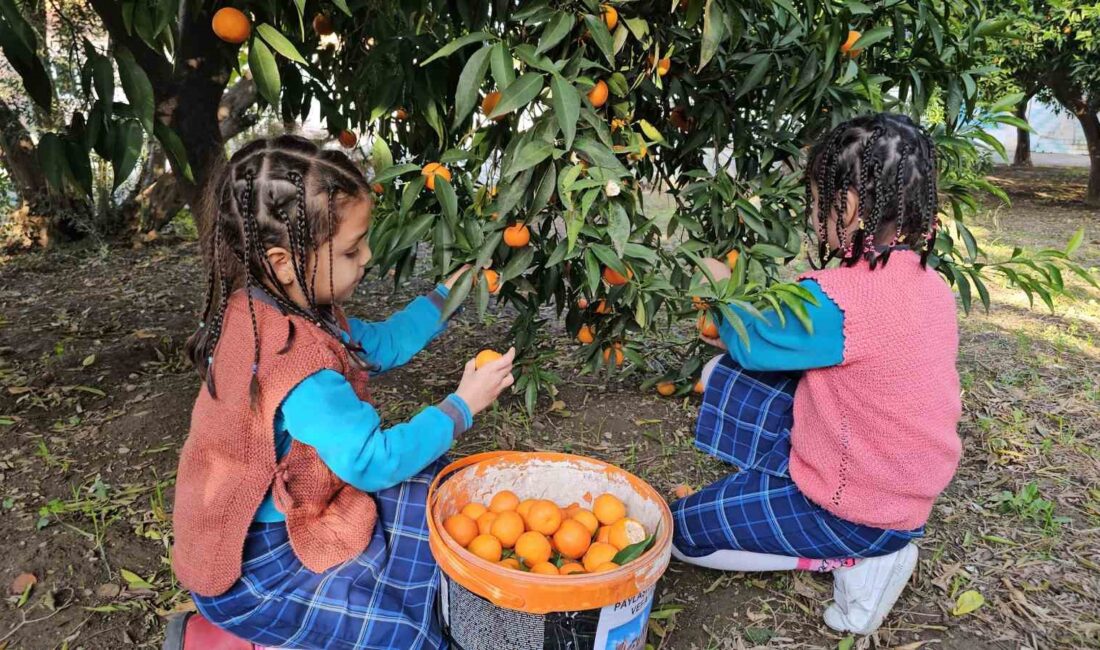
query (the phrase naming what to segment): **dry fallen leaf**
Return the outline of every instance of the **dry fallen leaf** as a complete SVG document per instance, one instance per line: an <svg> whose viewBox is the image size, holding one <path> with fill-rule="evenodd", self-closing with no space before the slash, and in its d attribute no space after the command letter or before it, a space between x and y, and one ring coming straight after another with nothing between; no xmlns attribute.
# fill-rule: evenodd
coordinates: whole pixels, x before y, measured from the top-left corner
<svg viewBox="0 0 1100 650"><path fill-rule="evenodd" d="M11 595L21 595L28 587L37 583L37 579L35 575L31 573L21 573L11 583L9 591Z"/></svg>
<svg viewBox="0 0 1100 650"><path fill-rule="evenodd" d="M951 613L955 616L962 616L977 610L984 605L985 601L984 597L978 592L973 590L969 590L964 592L957 598L955 606Z"/></svg>

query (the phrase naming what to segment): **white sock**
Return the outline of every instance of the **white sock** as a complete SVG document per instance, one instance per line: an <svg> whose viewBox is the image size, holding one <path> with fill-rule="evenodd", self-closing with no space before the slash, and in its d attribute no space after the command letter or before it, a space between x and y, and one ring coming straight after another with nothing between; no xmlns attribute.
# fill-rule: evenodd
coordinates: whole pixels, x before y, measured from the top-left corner
<svg viewBox="0 0 1100 650"><path fill-rule="evenodd" d="M748 572L777 571L791 571L799 568L799 558L794 557L736 550L718 550L704 556L696 557L684 556L673 544L672 555L679 561L706 568L729 571Z"/></svg>

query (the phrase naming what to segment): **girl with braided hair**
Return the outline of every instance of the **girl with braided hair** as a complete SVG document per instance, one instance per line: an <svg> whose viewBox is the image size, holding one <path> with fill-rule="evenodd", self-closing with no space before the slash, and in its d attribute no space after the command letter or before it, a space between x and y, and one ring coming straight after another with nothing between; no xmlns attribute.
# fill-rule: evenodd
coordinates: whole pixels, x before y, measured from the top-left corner
<svg viewBox="0 0 1100 650"><path fill-rule="evenodd" d="M927 263L935 242L937 203L935 150L931 138L906 116L876 113L840 124L811 150L806 170L806 224L817 253L816 269L799 282L814 298L806 307L812 328L805 327L787 308L783 318L772 309L758 319L740 310L749 340L744 343L730 323L720 323L719 338L706 341L727 351L704 368L704 399L697 424L696 445L741 470L674 504L674 557L704 567L735 571L812 570L833 573L835 602L825 611L825 622L837 631L869 634L879 627L904 588L918 560L914 539L921 537L935 499L951 480L962 452L956 428L962 410L956 366L958 338L954 298L948 286ZM713 278L729 277L729 268L714 259L704 261Z"/></svg>
<svg viewBox="0 0 1100 650"><path fill-rule="evenodd" d="M203 382L179 463L174 514L173 568L181 583L191 591L199 614L170 625L168 647L217 647L219 633L267 646L303 648L437 648L445 645L434 612L440 574L428 548L426 493L455 438L472 426L472 419L512 383L513 351L477 370L471 359L455 392L401 424L385 428L367 390L367 377L404 364L445 330L441 306L461 271L382 323L346 318L340 304L352 295L372 255L366 242L372 207L366 178L342 152L322 150L303 138L288 135L250 142L229 160L209 196L209 274L202 320L186 348Z"/></svg>

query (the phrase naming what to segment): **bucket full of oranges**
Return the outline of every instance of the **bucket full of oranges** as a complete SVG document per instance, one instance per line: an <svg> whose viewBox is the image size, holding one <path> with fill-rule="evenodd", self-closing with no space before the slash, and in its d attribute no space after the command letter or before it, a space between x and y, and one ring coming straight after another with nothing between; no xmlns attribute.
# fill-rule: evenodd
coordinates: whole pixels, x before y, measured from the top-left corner
<svg viewBox="0 0 1100 650"><path fill-rule="evenodd" d="M568 648L602 650L643 647L655 586L668 565L671 553L672 517L665 500L648 484L624 470L594 459L566 454L534 452L492 452L466 457L444 468L431 487L428 495L430 548L443 573L440 603L443 623L454 647L463 650Z"/></svg>

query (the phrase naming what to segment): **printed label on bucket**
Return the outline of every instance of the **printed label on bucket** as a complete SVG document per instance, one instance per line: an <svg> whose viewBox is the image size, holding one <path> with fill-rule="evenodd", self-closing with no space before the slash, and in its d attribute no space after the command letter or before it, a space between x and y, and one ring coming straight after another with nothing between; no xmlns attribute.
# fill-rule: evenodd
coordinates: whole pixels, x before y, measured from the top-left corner
<svg viewBox="0 0 1100 650"><path fill-rule="evenodd" d="M498 607L447 578L444 573L440 593L440 606L444 629L456 650L641 650L645 647L648 619L654 595L654 586L625 601L598 609L552 613L539 615Z"/></svg>

